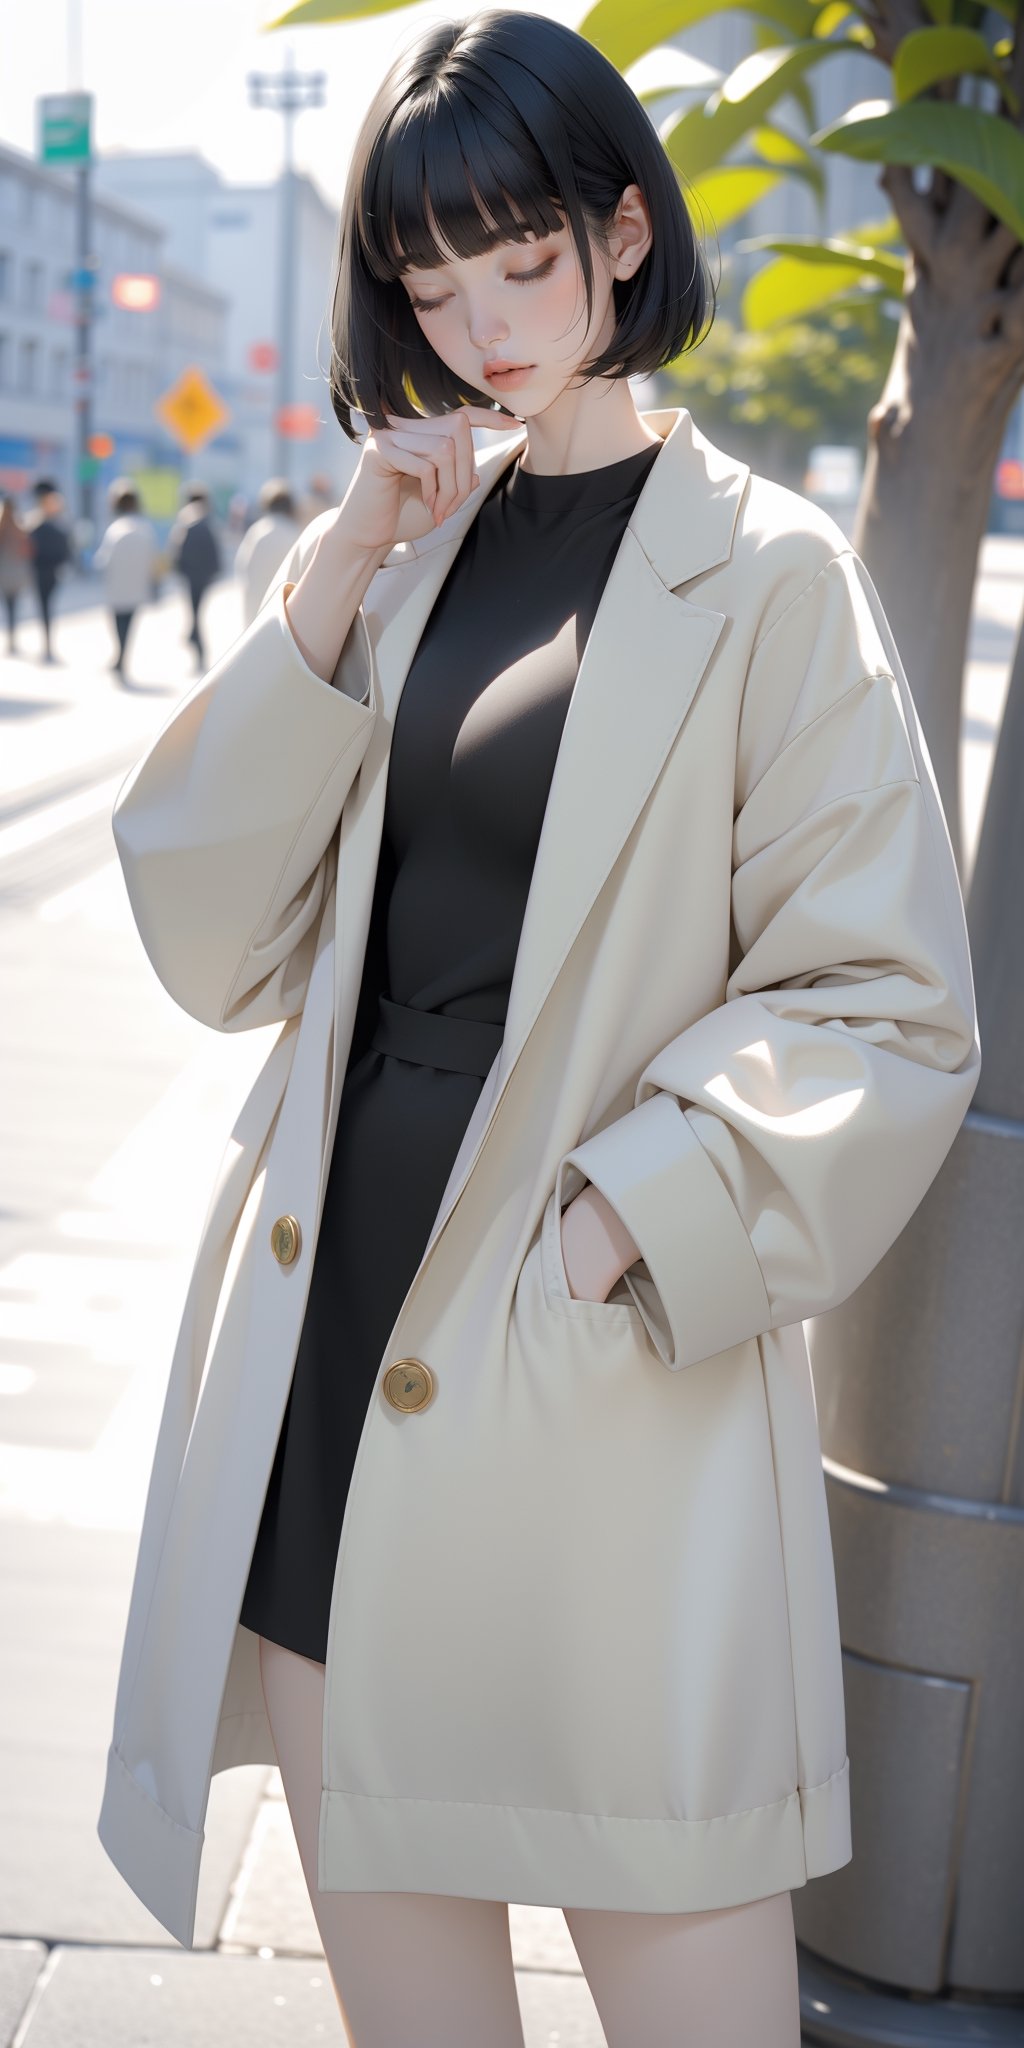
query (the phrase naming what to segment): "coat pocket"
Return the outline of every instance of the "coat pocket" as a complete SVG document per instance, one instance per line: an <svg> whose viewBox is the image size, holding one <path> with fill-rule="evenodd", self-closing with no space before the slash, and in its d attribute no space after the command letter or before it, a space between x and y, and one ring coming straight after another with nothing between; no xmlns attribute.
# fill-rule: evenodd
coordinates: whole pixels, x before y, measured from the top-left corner
<svg viewBox="0 0 1024 2048"><path fill-rule="evenodd" d="M556 1187L548 1198L542 1220L539 1246L541 1283L545 1305L550 1312L592 1324L604 1323L611 1329L631 1330L647 1339L646 1325L638 1308L629 1301L612 1299L601 1302L571 1295L562 1252L560 1218ZM625 1282L618 1284L625 1293Z"/></svg>

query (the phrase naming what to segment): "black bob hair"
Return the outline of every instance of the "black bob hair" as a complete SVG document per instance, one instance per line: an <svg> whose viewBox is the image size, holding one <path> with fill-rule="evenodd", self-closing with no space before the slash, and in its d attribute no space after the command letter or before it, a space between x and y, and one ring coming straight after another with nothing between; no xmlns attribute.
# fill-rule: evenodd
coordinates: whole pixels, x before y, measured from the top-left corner
<svg viewBox="0 0 1024 2048"><path fill-rule="evenodd" d="M361 411L372 430L387 428L388 417L438 416L465 401L492 404L493 393L462 383L427 342L398 277L405 266L434 267L454 254L466 259L502 243L571 228L586 287L588 325L593 308L593 270L587 230L599 246L627 185L637 183L650 213L653 243L632 279L612 282L616 324L608 347L578 369L586 377L650 375L701 339L714 314L714 285L674 168L642 103L604 54L574 30L542 14L495 8L429 26L392 65L367 110L356 141L342 205L331 317L330 393L333 410L348 438L358 441L351 412ZM431 214L446 246L433 238Z"/></svg>

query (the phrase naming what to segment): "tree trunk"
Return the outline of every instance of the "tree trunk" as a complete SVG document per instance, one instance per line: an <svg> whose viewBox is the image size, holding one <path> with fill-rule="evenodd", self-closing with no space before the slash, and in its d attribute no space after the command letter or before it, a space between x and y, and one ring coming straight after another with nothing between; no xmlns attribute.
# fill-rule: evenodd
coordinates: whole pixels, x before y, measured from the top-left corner
<svg viewBox="0 0 1024 2048"><path fill-rule="evenodd" d="M917 192L908 168L889 165L878 181L890 194L909 246L908 281L894 354L883 393L868 417L868 457L852 542L870 571L896 639L921 719L958 861L961 850L959 751L962 685L981 539L986 531L993 475L1014 403L1024 381L1024 252L1014 236L974 196L936 172L930 194Z"/></svg>
<svg viewBox="0 0 1024 2048"><path fill-rule="evenodd" d="M1020 912L1021 881L1024 876L1024 803L1021 799L1021 773L1024 762L1024 625L1018 639L967 901L967 911L982 1053L982 1070L972 1107L1024 1127L1024 1065L1020 1056L1024 1038L1024 924Z"/></svg>
<svg viewBox="0 0 1024 2048"><path fill-rule="evenodd" d="M874 580L897 643L924 730L958 862L961 858L961 804L959 756L963 680L980 547L987 525L993 475L1017 389L1004 386L998 398L975 372L974 353L964 333L963 308L942 308L916 332L913 293L904 307L897 343L883 395L869 416L869 456L852 540Z"/></svg>

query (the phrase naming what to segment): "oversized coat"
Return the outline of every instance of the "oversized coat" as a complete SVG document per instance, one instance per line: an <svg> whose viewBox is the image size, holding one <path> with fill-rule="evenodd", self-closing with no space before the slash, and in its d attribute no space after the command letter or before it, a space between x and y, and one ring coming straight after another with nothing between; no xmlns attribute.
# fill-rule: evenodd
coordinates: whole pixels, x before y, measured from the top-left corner
<svg viewBox="0 0 1024 2048"><path fill-rule="evenodd" d="M828 514L714 446L682 406L643 415L662 442L616 553L578 670L543 822L503 1035L369 1395L339 1544L327 1649L317 1881L321 1890L407 1890L540 1903L671 1912L730 1905L801 1885L850 1859L848 1768L835 1583L805 1320L845 1300L895 1241L949 1151L979 1078L980 1050L962 895L929 757L896 645L866 567ZM126 1630L98 1834L127 1881L177 1941L191 1947L210 1777L229 1766L275 1762L253 1634L237 1618L298 1344L360 984L395 716L418 637L483 494L525 443L521 427L477 451L482 488L427 539L397 545L372 578L328 685L301 658L283 604L330 512L294 544L253 623L181 700L118 792L111 824L139 934L158 977L184 1011L221 1032L281 1026L227 1143L195 1259L160 1422ZM571 1297L560 1248L559 1209L590 1179L618 1210L643 1255L605 1303ZM336 1370L347 1370L340 1304Z"/></svg>

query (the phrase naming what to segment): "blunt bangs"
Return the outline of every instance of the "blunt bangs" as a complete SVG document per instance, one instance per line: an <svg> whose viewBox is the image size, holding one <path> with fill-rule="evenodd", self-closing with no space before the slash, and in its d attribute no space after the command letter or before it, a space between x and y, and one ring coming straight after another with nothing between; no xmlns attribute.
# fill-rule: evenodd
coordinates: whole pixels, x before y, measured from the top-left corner
<svg viewBox="0 0 1024 2048"><path fill-rule="evenodd" d="M552 192L552 174L540 158L530 131L518 121L518 134L502 134L491 119L479 117L463 95L438 93L435 100L404 110L377 142L368 164L359 226L367 264L377 281L390 283L407 267L433 268L455 255L463 259L484 254L502 241L524 241L529 233L545 236L563 227L564 202ZM477 172L477 182L470 176L470 161Z"/></svg>
<svg viewBox="0 0 1024 2048"><path fill-rule="evenodd" d="M639 184L651 216L652 246L632 279L612 282L616 326L608 346L576 372L587 377L649 375L701 339L714 305L714 286L674 169L644 108L608 59L589 41L550 17L493 8L464 19L431 25L391 66L360 126L342 204L331 316L330 392L333 410L348 438L358 440L351 413L361 411L372 429L384 429L392 417L438 416L467 401L493 406L493 393L462 382L440 358L421 329L400 279L408 267L430 268L569 227L585 285L587 325L592 317L594 274L590 239L600 245L627 184Z"/></svg>

